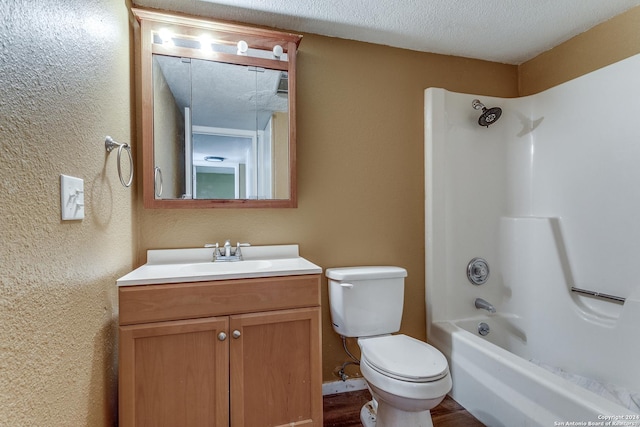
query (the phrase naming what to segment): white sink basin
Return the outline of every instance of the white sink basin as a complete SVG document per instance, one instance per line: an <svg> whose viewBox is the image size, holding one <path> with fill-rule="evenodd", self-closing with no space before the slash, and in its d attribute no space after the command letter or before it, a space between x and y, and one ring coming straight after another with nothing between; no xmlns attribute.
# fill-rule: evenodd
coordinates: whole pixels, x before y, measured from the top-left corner
<svg viewBox="0 0 640 427"><path fill-rule="evenodd" d="M251 273L262 270L267 269L273 265L272 261L264 260L242 260L244 261L222 262L211 262L187 264L180 266L180 271L189 274L212 274L235 273Z"/></svg>
<svg viewBox="0 0 640 427"><path fill-rule="evenodd" d="M147 263L117 280L117 286L123 286L208 281L297 275L314 274L321 274L323 269L298 255L298 245L279 245L277 246L253 246L242 249L244 260L229 262L213 262L213 249L207 248L156 250L149 250L147 254Z"/></svg>

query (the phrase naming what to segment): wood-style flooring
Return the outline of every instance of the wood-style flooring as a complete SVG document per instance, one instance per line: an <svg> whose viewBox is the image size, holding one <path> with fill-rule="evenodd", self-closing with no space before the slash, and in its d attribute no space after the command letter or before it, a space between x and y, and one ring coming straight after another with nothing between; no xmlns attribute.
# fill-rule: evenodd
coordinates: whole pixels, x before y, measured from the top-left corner
<svg viewBox="0 0 640 427"><path fill-rule="evenodd" d="M324 396L323 400L324 418L323 427L361 427L360 418L360 411L363 405L371 399L370 393L366 390L329 395ZM484 425L475 418L460 405L448 396L446 396L442 403L431 411L434 427L484 427Z"/></svg>

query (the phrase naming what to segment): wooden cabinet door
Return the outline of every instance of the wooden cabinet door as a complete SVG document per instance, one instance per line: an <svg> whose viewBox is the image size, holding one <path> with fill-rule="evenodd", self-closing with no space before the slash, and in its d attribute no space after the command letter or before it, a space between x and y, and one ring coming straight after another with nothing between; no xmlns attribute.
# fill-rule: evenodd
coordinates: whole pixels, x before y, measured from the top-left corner
<svg viewBox="0 0 640 427"><path fill-rule="evenodd" d="M168 427L229 426L229 364L228 337L222 342L218 334L228 332L228 317L219 317L143 324L120 327L119 376L120 427L164 426Z"/></svg>
<svg viewBox="0 0 640 427"><path fill-rule="evenodd" d="M232 427L314 426L322 427L322 392L320 315L319 307L307 308L230 316L231 423Z"/></svg>

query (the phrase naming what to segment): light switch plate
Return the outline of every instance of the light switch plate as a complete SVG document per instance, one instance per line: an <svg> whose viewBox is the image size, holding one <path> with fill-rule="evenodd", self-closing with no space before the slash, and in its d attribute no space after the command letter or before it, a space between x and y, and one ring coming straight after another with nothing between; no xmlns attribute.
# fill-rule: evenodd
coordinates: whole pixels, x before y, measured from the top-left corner
<svg viewBox="0 0 640 427"><path fill-rule="evenodd" d="M61 177L60 187L61 191L61 216L62 220L82 220L84 217L84 183L83 179L62 174Z"/></svg>

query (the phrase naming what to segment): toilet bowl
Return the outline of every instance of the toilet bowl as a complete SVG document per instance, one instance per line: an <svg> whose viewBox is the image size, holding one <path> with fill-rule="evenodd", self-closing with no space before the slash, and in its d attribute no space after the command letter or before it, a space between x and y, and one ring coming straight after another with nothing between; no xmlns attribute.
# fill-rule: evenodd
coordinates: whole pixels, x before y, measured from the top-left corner
<svg viewBox="0 0 640 427"><path fill-rule="evenodd" d="M358 339L362 352L360 364L361 371L377 404L375 427L403 426L432 427L430 410L439 404L450 390L452 384L446 359L438 350L426 343L404 335L391 335L380 337ZM366 425L372 418L371 414L362 414L367 420L362 423Z"/></svg>
<svg viewBox="0 0 640 427"><path fill-rule="evenodd" d="M399 330L403 304L405 268L376 266L372 267L351 267L327 269L326 274L329 279L329 297L333 328L339 335L347 337L357 337L361 351L360 370L375 400L362 407L361 420L366 427L433 427L430 411L442 401L451 388L452 384L447 361L443 354L427 343L401 334L391 335Z"/></svg>

